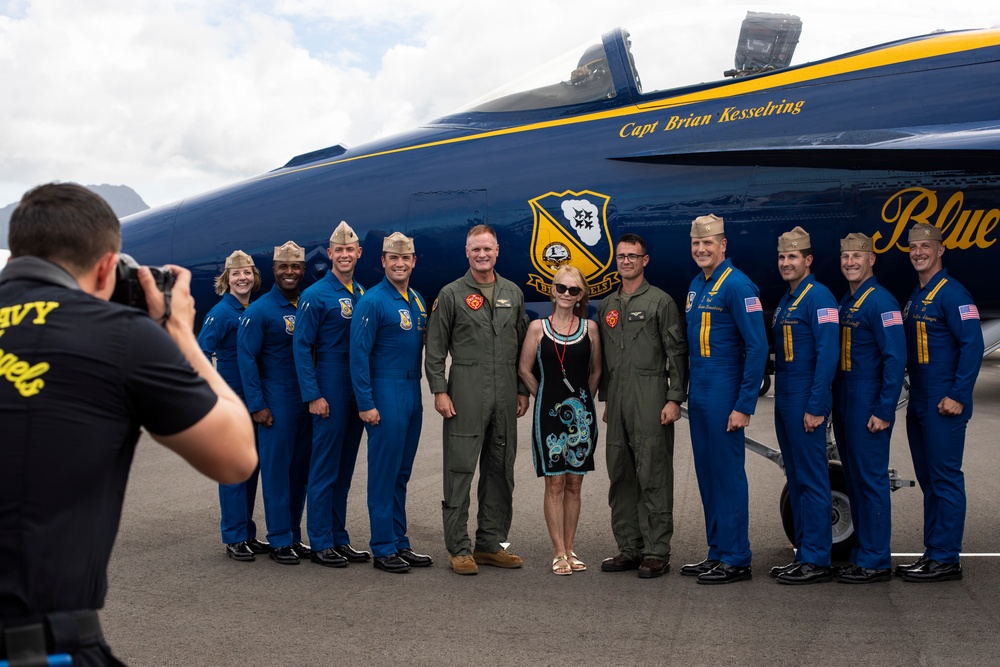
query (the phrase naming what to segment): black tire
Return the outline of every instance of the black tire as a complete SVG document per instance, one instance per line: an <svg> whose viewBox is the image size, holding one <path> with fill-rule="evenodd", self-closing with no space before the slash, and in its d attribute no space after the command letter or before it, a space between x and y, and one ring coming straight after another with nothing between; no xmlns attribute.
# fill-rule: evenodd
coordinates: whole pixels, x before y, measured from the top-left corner
<svg viewBox="0 0 1000 667"><path fill-rule="evenodd" d="M772 380L771 379L771 375L765 373L758 394L759 397L765 396L770 389Z"/></svg>
<svg viewBox="0 0 1000 667"><path fill-rule="evenodd" d="M856 542L856 538L850 512L850 501L846 488L846 483L841 464L835 461L829 461L828 468L831 486L832 508L831 514L832 544L831 557L833 561L844 561L849 560L851 551ZM782 490L779 501L779 505L783 528L790 542L797 548L795 541L793 517L786 484Z"/></svg>

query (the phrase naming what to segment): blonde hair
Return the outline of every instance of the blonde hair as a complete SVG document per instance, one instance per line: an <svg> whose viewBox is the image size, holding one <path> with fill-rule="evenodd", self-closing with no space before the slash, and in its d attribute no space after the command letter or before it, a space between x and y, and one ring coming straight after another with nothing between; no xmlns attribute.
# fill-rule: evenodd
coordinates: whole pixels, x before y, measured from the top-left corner
<svg viewBox="0 0 1000 667"><path fill-rule="evenodd" d="M575 267L567 264L560 267L553 276L551 298L552 302L555 303L555 296L554 285L559 281L562 276L569 275L575 280L582 289L582 297L578 303L574 306L573 314L582 318L586 317L588 313L588 307L590 287L581 271Z"/></svg>
<svg viewBox="0 0 1000 667"><path fill-rule="evenodd" d="M220 297L230 291L229 273L230 269L223 268L223 271L215 278L214 285L215 291ZM254 282L251 289L251 293L257 292L260 288L262 283L261 275L256 266L251 266L254 278Z"/></svg>

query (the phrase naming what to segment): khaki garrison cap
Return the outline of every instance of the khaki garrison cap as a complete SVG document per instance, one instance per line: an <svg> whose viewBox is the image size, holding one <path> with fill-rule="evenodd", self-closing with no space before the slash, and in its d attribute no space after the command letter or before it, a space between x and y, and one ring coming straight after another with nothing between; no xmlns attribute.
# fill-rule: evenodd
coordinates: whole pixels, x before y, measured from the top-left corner
<svg viewBox="0 0 1000 667"><path fill-rule="evenodd" d="M292 241L288 241L284 244L274 248L273 260L291 262L297 261L304 262L304 249Z"/></svg>
<svg viewBox="0 0 1000 667"><path fill-rule="evenodd" d="M241 250L236 250L226 258L225 270L255 267L252 257Z"/></svg>
<svg viewBox="0 0 1000 667"><path fill-rule="evenodd" d="M908 243L912 243L916 241L930 240L943 241L942 231L936 226L924 223L916 223L909 231Z"/></svg>
<svg viewBox="0 0 1000 667"><path fill-rule="evenodd" d="M343 245L355 243L359 241L358 237L353 229L345 221L341 221L331 236L330 241L331 244L339 244Z"/></svg>
<svg viewBox="0 0 1000 667"><path fill-rule="evenodd" d="M395 232L384 238L382 252L391 252L399 254L414 254L414 248L413 239L406 236L399 232Z"/></svg>
<svg viewBox="0 0 1000 667"><path fill-rule="evenodd" d="M848 251L858 251L873 252L873 246L871 238L861 233L849 233L840 243L840 248L841 252Z"/></svg>
<svg viewBox="0 0 1000 667"><path fill-rule="evenodd" d="M724 219L713 214L710 214L705 216L701 216L693 220L690 235L693 238L702 238L711 236L724 234Z"/></svg>
<svg viewBox="0 0 1000 667"><path fill-rule="evenodd" d="M784 233L779 236L778 241L777 252L783 252L802 251L807 249L811 249L811 242L809 234L800 226L796 226L793 230Z"/></svg>

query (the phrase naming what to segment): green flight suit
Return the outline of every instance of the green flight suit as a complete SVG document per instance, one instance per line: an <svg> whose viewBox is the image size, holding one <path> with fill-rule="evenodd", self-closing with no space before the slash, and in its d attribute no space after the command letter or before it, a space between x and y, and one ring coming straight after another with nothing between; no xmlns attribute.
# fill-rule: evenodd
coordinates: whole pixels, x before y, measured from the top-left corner
<svg viewBox="0 0 1000 667"><path fill-rule="evenodd" d="M600 302L598 322L601 334L604 366L601 384L601 397L607 400L606 459L610 481L609 500L612 517L612 529L621 553L633 559L650 558L669 560L672 532L674 427L660 425L660 413L667 401L685 402L688 377L688 352L684 325L675 302L668 294L644 281L632 295L622 295L619 291Z"/></svg>
<svg viewBox="0 0 1000 667"><path fill-rule="evenodd" d="M497 275L492 302L484 297L470 270L467 275L443 287L432 307L426 339L425 371L432 393L448 392L457 414L443 422L443 491L442 510L446 547L452 555L471 553L472 547L468 533L469 496L477 462L480 468L476 546L481 551L496 552L506 540L511 523L517 432L517 396L529 394L517 378L517 365L528 322L521 290L512 282ZM445 360L451 354L450 373L446 380Z"/></svg>

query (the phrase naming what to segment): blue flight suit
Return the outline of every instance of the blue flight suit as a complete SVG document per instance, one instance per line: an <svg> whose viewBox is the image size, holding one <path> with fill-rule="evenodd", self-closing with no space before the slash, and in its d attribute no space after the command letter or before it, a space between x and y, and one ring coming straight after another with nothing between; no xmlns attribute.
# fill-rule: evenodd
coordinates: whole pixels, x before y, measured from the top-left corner
<svg viewBox="0 0 1000 667"><path fill-rule="evenodd" d="M237 358L237 334L240 319L246 309L235 296L227 292L205 317L198 338L199 347L210 358L215 355L217 372L245 403L245 398ZM220 525L223 543L230 544L242 542L256 538L256 526L253 520L253 514L257 492L259 467L246 482L228 485L219 484L219 493L221 516Z"/></svg>
<svg viewBox="0 0 1000 667"><path fill-rule="evenodd" d="M258 425L258 443L265 515L268 531L268 540L273 548L285 547L301 540L301 521L305 502L311 444L311 424L307 405L301 401L292 348L297 304L288 301L275 284L270 291L249 306L245 311L238 334L238 361L248 408L251 413L267 408L272 413L273 423L270 427Z"/></svg>
<svg viewBox="0 0 1000 667"><path fill-rule="evenodd" d="M905 369L905 338L897 301L871 276L854 293L845 295L839 306L840 332L840 361L835 376L833 426L851 505L852 520L857 540L851 555L851 563L864 568L881 569L890 568L891 508L888 469L891 434ZM889 427L877 433L868 431L868 422L872 416L889 422Z"/></svg>
<svg viewBox="0 0 1000 667"><path fill-rule="evenodd" d="M411 547L406 532L406 488L412 469L422 425L422 406L420 385L423 338L426 330L427 314L423 298L412 288L408 290L408 298L404 298L387 277L369 290L356 306L351 325L350 363L353 386L359 412L378 408L381 422L376 426L365 425L368 436L368 504L371 534L370 545L374 558L388 556Z"/></svg>
<svg viewBox="0 0 1000 667"><path fill-rule="evenodd" d="M838 303L830 291L811 275L806 275L795 290L784 293L775 312L772 328L775 347L775 429L783 460L794 525L798 561L825 567L830 566L832 541L831 520L831 493L826 442L826 426L829 422L832 408L832 383L839 357ZM805 414L824 417L828 420L808 434L802 421Z"/></svg>
<svg viewBox="0 0 1000 667"><path fill-rule="evenodd" d="M730 259L725 259L707 279L701 271L691 283L686 303L688 344L690 353L690 377L688 397L689 418L695 466L705 514L708 559L718 560L735 567L750 567L751 559L748 531L748 484L745 471L744 431L727 432L728 419L733 410L753 415L768 356L768 345L758 289L745 274L733 267Z"/></svg>
<svg viewBox="0 0 1000 667"><path fill-rule="evenodd" d="M345 526L347 502L363 430L350 380L350 326L355 304L365 291L356 281L348 288L330 271L325 276L304 291L299 299L293 338L294 355L302 401L307 403L320 398L326 399L330 410L328 418L312 415L312 442L307 497L307 526L311 549L320 550L351 543Z"/></svg>
<svg viewBox="0 0 1000 667"><path fill-rule="evenodd" d="M932 560L947 563L959 563L966 512L966 497L962 467L967 423L971 417L973 388L981 366L984 344L979 314L968 291L943 269L933 276L924 287L914 290L904 311L910 390L906 419L907 435L916 475L924 496L924 555ZM963 404L962 414L955 416L942 416L936 406L945 396Z"/></svg>

